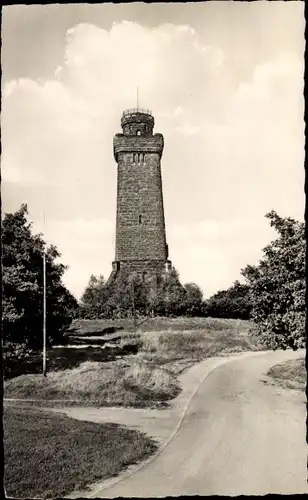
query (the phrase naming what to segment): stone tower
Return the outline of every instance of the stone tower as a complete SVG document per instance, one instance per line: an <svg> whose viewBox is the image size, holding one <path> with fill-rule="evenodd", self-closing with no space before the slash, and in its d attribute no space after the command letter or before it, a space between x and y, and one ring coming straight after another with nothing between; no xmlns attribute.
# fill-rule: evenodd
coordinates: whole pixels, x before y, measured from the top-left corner
<svg viewBox="0 0 308 500"><path fill-rule="evenodd" d="M124 268L129 274L138 273L147 281L162 274L171 268L171 263L168 259L168 247L166 240L161 171L161 160L164 144L163 134L153 134L154 118L150 110L136 109L130 109L123 112L121 122L123 132L115 135L113 143L115 160L117 164L117 203L115 260L109 282L117 276Z"/></svg>

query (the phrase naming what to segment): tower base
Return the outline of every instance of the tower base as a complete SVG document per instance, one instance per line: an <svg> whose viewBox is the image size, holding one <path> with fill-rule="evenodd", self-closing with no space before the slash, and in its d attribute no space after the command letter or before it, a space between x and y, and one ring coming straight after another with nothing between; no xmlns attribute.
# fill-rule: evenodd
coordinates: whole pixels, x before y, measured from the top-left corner
<svg viewBox="0 0 308 500"><path fill-rule="evenodd" d="M110 285L117 279L121 277L121 275L138 275L142 277L143 281L148 282L158 278L169 272L172 268L172 264L170 260L132 260L128 261L116 261L112 262L112 271L105 285Z"/></svg>

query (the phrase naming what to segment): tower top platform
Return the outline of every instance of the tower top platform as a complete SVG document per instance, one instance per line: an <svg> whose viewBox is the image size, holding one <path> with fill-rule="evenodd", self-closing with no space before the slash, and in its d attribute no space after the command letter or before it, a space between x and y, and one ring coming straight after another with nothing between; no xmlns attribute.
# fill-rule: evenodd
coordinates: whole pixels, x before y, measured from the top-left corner
<svg viewBox="0 0 308 500"><path fill-rule="evenodd" d="M129 108L131 109L124 110L122 114L122 118L125 118L132 115L140 114L152 116L152 111L148 109L140 108Z"/></svg>
<svg viewBox="0 0 308 500"><path fill-rule="evenodd" d="M154 122L154 118L151 111L149 109L137 108L131 108L123 111L121 119L121 127L122 125L124 135L136 135L148 136L153 134Z"/></svg>

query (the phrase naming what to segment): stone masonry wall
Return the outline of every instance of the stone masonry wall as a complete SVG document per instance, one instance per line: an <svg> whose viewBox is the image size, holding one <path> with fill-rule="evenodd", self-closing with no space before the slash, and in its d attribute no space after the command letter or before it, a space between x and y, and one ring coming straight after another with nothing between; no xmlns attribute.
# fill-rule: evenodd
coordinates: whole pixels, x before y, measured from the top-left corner
<svg viewBox="0 0 308 500"><path fill-rule="evenodd" d="M119 153L118 158L118 181L117 204L116 247L115 261L136 260L149 260L153 259L163 261L167 259L167 249L165 235L165 228L160 161L160 155L156 153Z"/></svg>
<svg viewBox="0 0 308 500"><path fill-rule="evenodd" d="M140 136L132 135L116 134L114 138L114 156L116 161L118 162L118 158L120 153L136 153L140 152L147 153L158 153L160 158L162 154L164 143L163 134L156 134L148 136Z"/></svg>

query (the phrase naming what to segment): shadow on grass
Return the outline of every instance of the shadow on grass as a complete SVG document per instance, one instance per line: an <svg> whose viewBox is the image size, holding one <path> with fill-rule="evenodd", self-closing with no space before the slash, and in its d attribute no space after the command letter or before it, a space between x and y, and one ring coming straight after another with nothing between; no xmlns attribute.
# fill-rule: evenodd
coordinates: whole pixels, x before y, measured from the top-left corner
<svg viewBox="0 0 308 500"><path fill-rule="evenodd" d="M117 320L113 320L99 319L95 320L77 319L72 324L68 332L69 335L79 336L80 337L85 336L89 337L94 336L99 336L104 335L113 334L126 328L133 328L133 320L127 319Z"/></svg>
<svg viewBox="0 0 308 500"><path fill-rule="evenodd" d="M103 349L99 347L82 347L78 348L70 347L55 347L48 350L47 355L47 367L48 371L56 371L70 369L74 368L87 361L98 362L107 362L114 361L119 356L123 356L138 353L138 344L129 344L123 347L119 346L111 347L107 346ZM37 353L24 360L22 360L10 366L4 366L5 379L10 379L23 374L37 374L42 373L42 353Z"/></svg>

